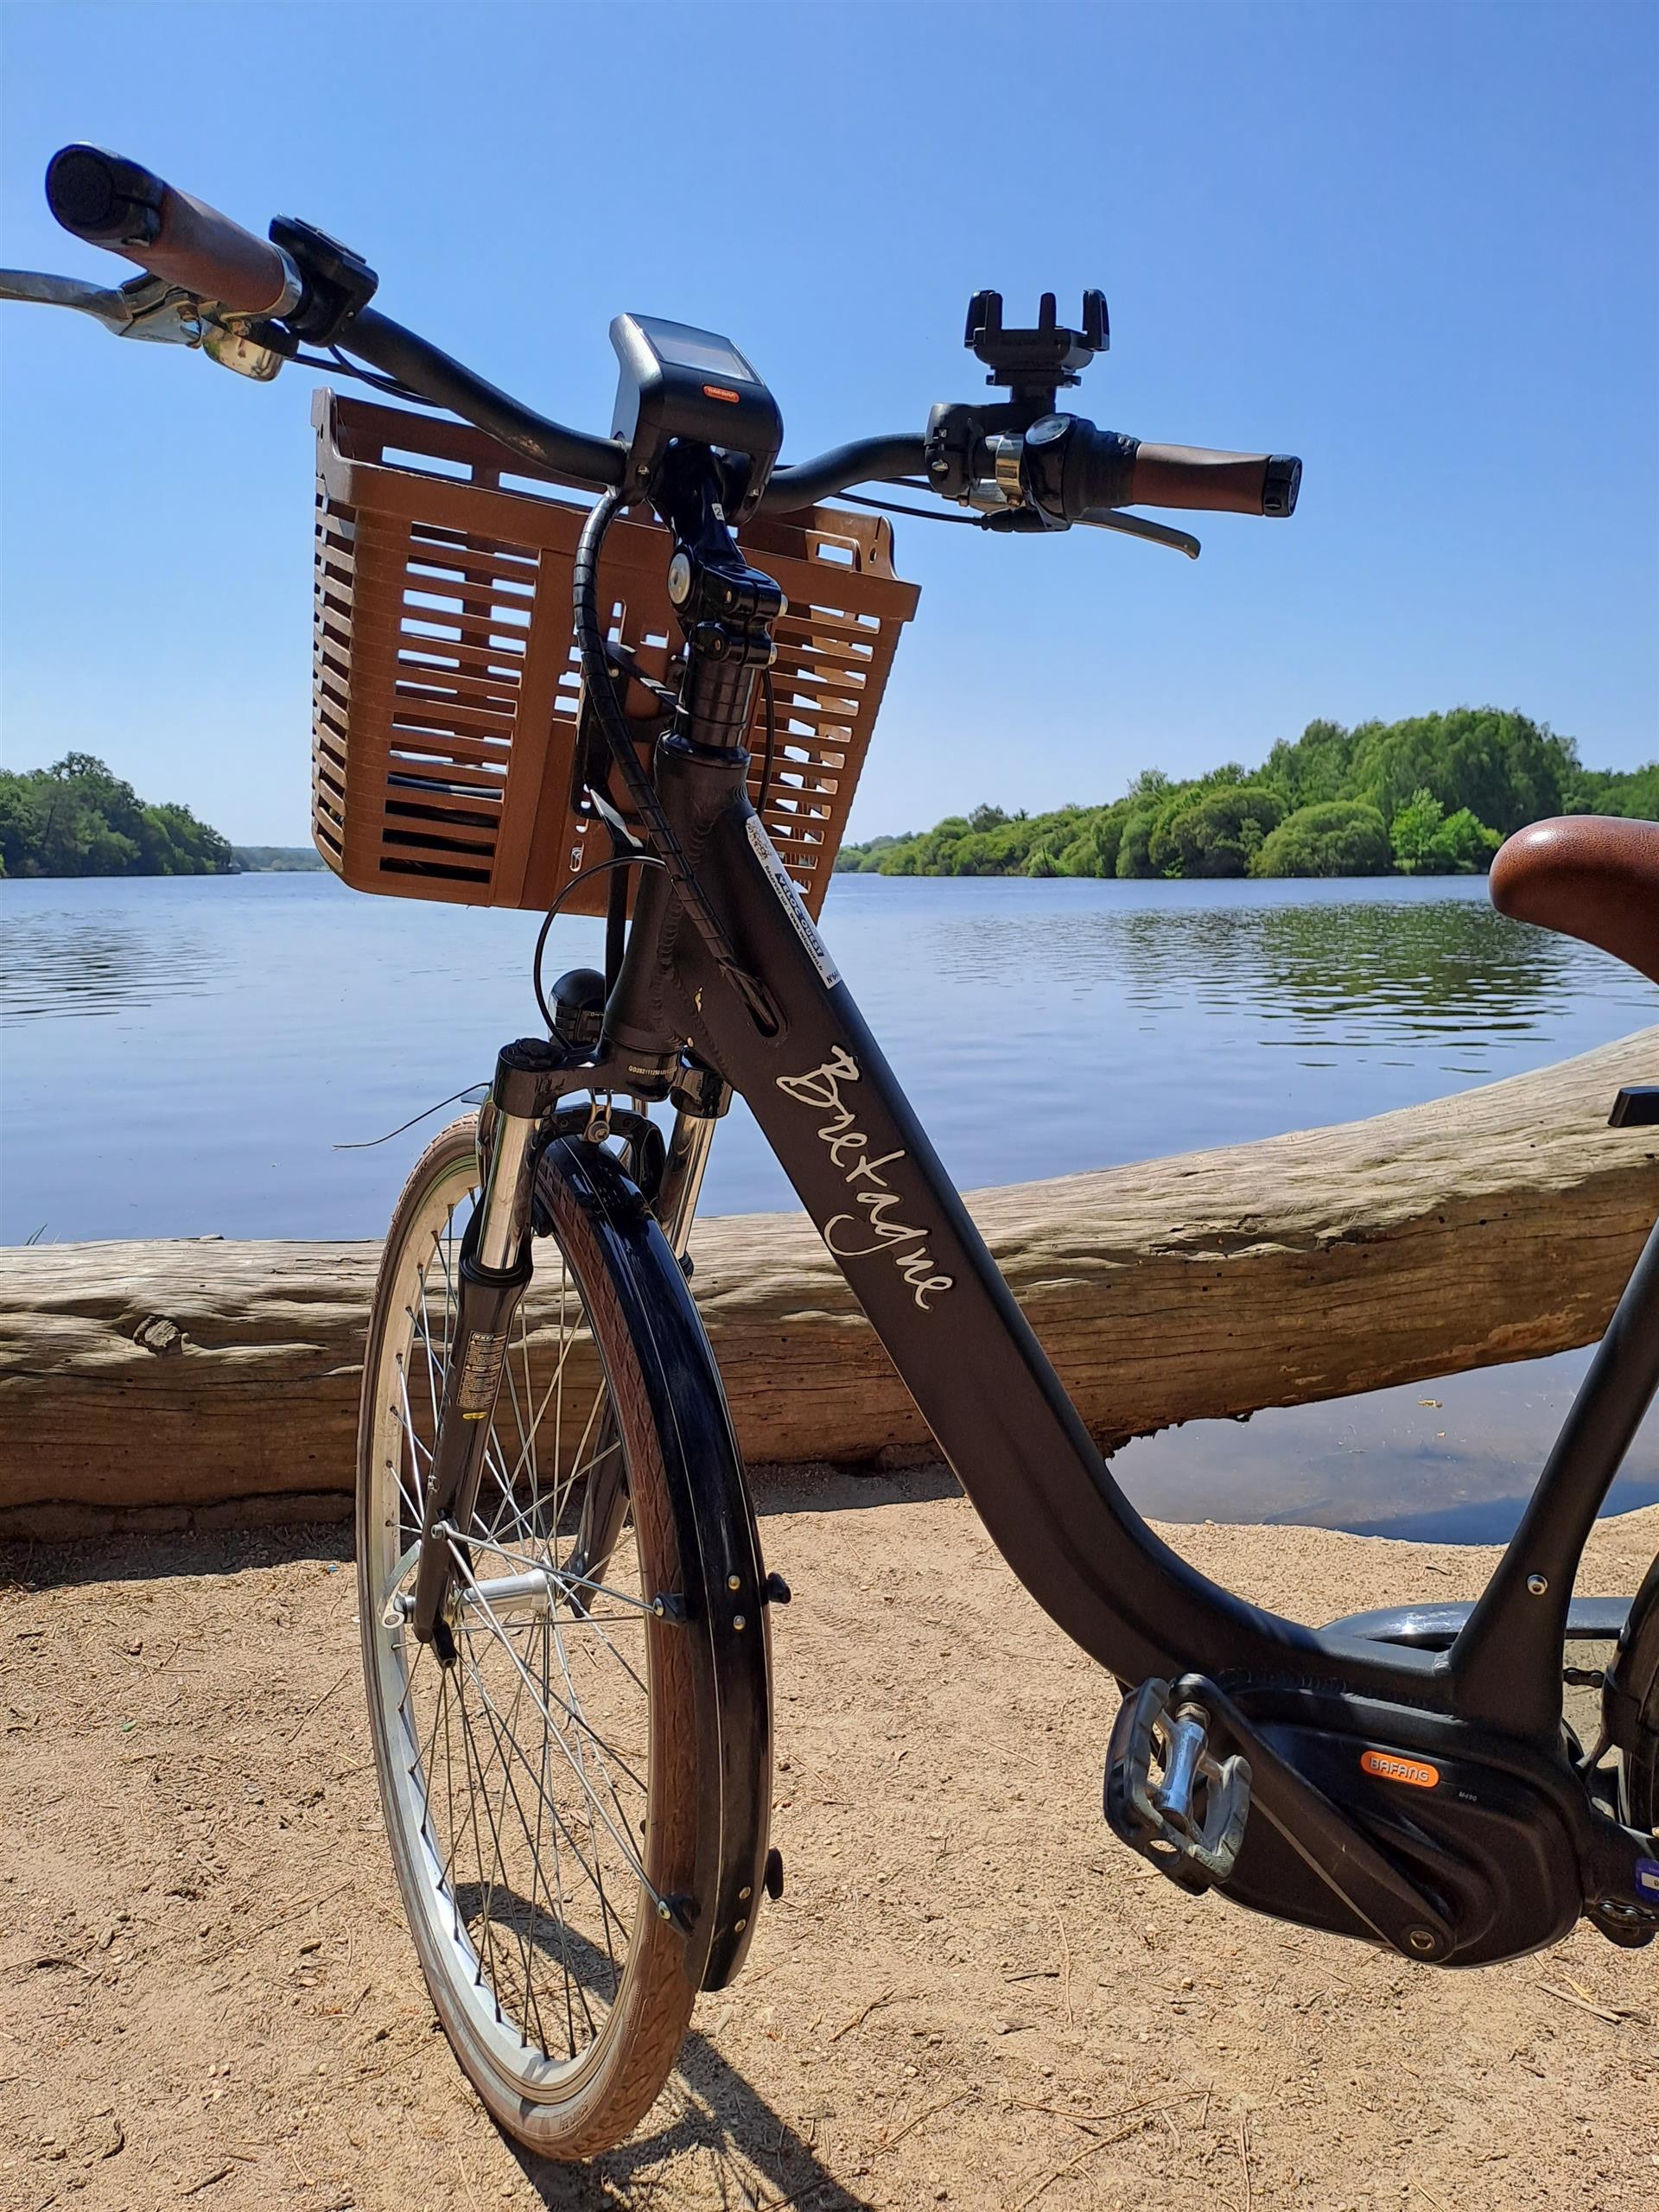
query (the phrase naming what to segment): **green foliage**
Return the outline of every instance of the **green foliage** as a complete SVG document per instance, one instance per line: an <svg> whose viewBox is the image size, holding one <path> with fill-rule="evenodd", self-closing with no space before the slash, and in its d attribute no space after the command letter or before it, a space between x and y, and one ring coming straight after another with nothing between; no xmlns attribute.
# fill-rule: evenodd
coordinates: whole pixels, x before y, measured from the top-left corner
<svg viewBox="0 0 1659 2212"><path fill-rule="evenodd" d="M1498 832L1486 826L1466 807L1448 817L1433 839L1433 851L1440 873L1485 873L1503 841Z"/></svg>
<svg viewBox="0 0 1659 2212"><path fill-rule="evenodd" d="M1084 877L1110 877L1115 875L1128 808L1120 804L1092 810L1083 817L1081 824L1057 853L1055 865L1058 874Z"/></svg>
<svg viewBox="0 0 1659 2212"><path fill-rule="evenodd" d="M1427 789L1449 813L1465 808L1503 837L1529 822L1561 811L1564 780L1577 766L1575 747L1516 712L1461 709L1391 724L1364 724L1354 731L1348 796L1368 799L1391 824L1395 810Z"/></svg>
<svg viewBox="0 0 1659 2212"><path fill-rule="evenodd" d="M1659 760L1631 771L1594 771L1575 766L1567 779L1563 793L1563 811L1569 813L1592 813L1642 819L1659 819Z"/></svg>
<svg viewBox="0 0 1659 2212"><path fill-rule="evenodd" d="M71 753L48 768L22 772L0 771L0 861L9 876L177 875L226 873L233 866L229 842L181 804L147 804L101 761L86 753Z"/></svg>
<svg viewBox="0 0 1659 2212"><path fill-rule="evenodd" d="M1285 812L1284 801L1266 785L1240 782L1194 790L1166 802L1152 825L1147 842L1147 856L1154 870L1160 875L1192 878L1243 877L1268 835L1278 826Z"/></svg>
<svg viewBox="0 0 1659 2212"><path fill-rule="evenodd" d="M1467 872L1484 869L1502 838L1528 822L1563 811L1599 811L1659 819L1659 761L1630 772L1591 771L1580 766L1574 743L1514 710L1462 708L1388 724L1312 721L1296 740L1278 741L1257 771L1229 762L1199 778L1177 782L1159 770L1143 771L1118 801L1027 817L985 804L925 832L842 848L837 868L909 874L1015 874L1134 878L1262 875Z"/></svg>
<svg viewBox="0 0 1659 2212"><path fill-rule="evenodd" d="M1394 857L1402 872L1411 874L1447 874L1484 871L1501 842L1497 833L1485 827L1468 807L1447 817L1438 798L1421 786L1395 814L1390 833Z"/></svg>
<svg viewBox="0 0 1659 2212"><path fill-rule="evenodd" d="M1281 791L1291 810L1347 796L1353 748L1352 734L1337 723L1317 720L1308 725L1300 739L1275 742L1262 772L1262 779Z"/></svg>
<svg viewBox="0 0 1659 2212"><path fill-rule="evenodd" d="M1143 879L1157 874L1150 857L1150 837L1158 818L1157 808L1143 804L1133 807L1123 822L1115 866L1115 874L1121 879Z"/></svg>
<svg viewBox="0 0 1659 2212"><path fill-rule="evenodd" d="M1420 787L1395 814L1389 833L1395 861L1402 872L1412 873L1422 870L1431 853L1433 840L1444 820L1444 807L1427 789Z"/></svg>
<svg viewBox="0 0 1659 2212"><path fill-rule="evenodd" d="M234 864L244 872L312 872L322 869L326 865L315 847L235 846L232 849Z"/></svg>
<svg viewBox="0 0 1659 2212"><path fill-rule="evenodd" d="M1364 801L1329 800L1302 806L1291 814L1265 839L1252 861L1251 874L1262 877L1329 877L1382 874L1390 871L1389 833L1378 810Z"/></svg>
<svg viewBox="0 0 1659 2212"><path fill-rule="evenodd" d="M912 842L918 833L900 833L897 835L881 835L859 846L843 846L837 856L836 865L837 871L878 873L882 856L895 848Z"/></svg>

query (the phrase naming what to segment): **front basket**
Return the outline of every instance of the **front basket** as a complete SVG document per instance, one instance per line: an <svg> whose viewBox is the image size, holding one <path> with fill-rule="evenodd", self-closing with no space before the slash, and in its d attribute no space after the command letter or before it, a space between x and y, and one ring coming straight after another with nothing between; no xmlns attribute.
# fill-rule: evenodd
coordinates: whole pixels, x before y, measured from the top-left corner
<svg viewBox="0 0 1659 2212"><path fill-rule="evenodd" d="M542 910L609 847L577 801L575 755L581 669L574 639L572 564L587 506L551 494L523 460L479 431L438 418L344 398L325 389L315 396L318 452L314 677L313 836L320 853L342 880L362 892ZM817 509L745 525L744 550L780 584L789 607L775 626L775 760L763 821L813 913L821 908L902 625L913 613L919 591L893 574L891 525L878 517ZM669 535L660 525L622 518L607 533L601 576L613 627L648 676L664 682L678 638L665 588ZM765 742L764 707L758 696L749 789L758 804ZM607 880L602 875L570 895L568 912L602 912Z"/></svg>

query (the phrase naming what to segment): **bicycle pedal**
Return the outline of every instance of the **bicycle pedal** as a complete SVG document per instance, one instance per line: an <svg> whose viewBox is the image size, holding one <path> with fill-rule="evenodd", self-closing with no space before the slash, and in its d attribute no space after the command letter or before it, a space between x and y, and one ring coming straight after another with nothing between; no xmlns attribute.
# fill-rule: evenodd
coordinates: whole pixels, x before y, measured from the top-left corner
<svg viewBox="0 0 1659 2212"><path fill-rule="evenodd" d="M1236 1861L1250 1805L1250 1767L1239 1753L1218 1761L1209 1748L1210 1716L1202 1706L1190 1700L1175 1707L1170 1683L1154 1678L1126 1695L1115 1723L1109 1748L1103 1789L1104 1818L1118 1838L1183 1888L1195 1894L1225 1880Z"/></svg>

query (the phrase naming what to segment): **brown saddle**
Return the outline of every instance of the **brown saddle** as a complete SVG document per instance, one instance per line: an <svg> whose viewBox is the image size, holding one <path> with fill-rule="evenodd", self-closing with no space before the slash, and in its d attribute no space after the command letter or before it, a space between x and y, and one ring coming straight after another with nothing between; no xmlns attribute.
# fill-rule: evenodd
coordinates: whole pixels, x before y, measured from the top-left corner
<svg viewBox="0 0 1659 2212"><path fill-rule="evenodd" d="M1659 983L1659 823L1591 816L1544 819L1514 834L1503 846L1492 863L1489 884L1492 903L1502 913L1580 939L1623 960L1650 980Z"/></svg>

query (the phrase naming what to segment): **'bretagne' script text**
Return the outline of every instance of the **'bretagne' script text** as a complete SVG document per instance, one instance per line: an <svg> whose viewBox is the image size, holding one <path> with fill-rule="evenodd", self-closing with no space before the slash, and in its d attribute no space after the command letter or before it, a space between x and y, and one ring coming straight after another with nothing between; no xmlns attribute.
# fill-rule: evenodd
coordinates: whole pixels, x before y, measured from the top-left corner
<svg viewBox="0 0 1659 2212"><path fill-rule="evenodd" d="M827 1249L838 1259L857 1259L887 1252L912 1291L917 1307L929 1312L931 1298L953 1287L953 1277L938 1273L926 1243L931 1231L904 1224L896 1216L904 1201L892 1189L884 1173L907 1156L902 1149L873 1156L869 1141L842 1098L842 1086L861 1080L856 1063L844 1047L836 1046L829 1060L806 1074L777 1078L779 1088L792 1099L829 1116L817 1133L863 1214L838 1213L824 1224L822 1232Z"/></svg>

